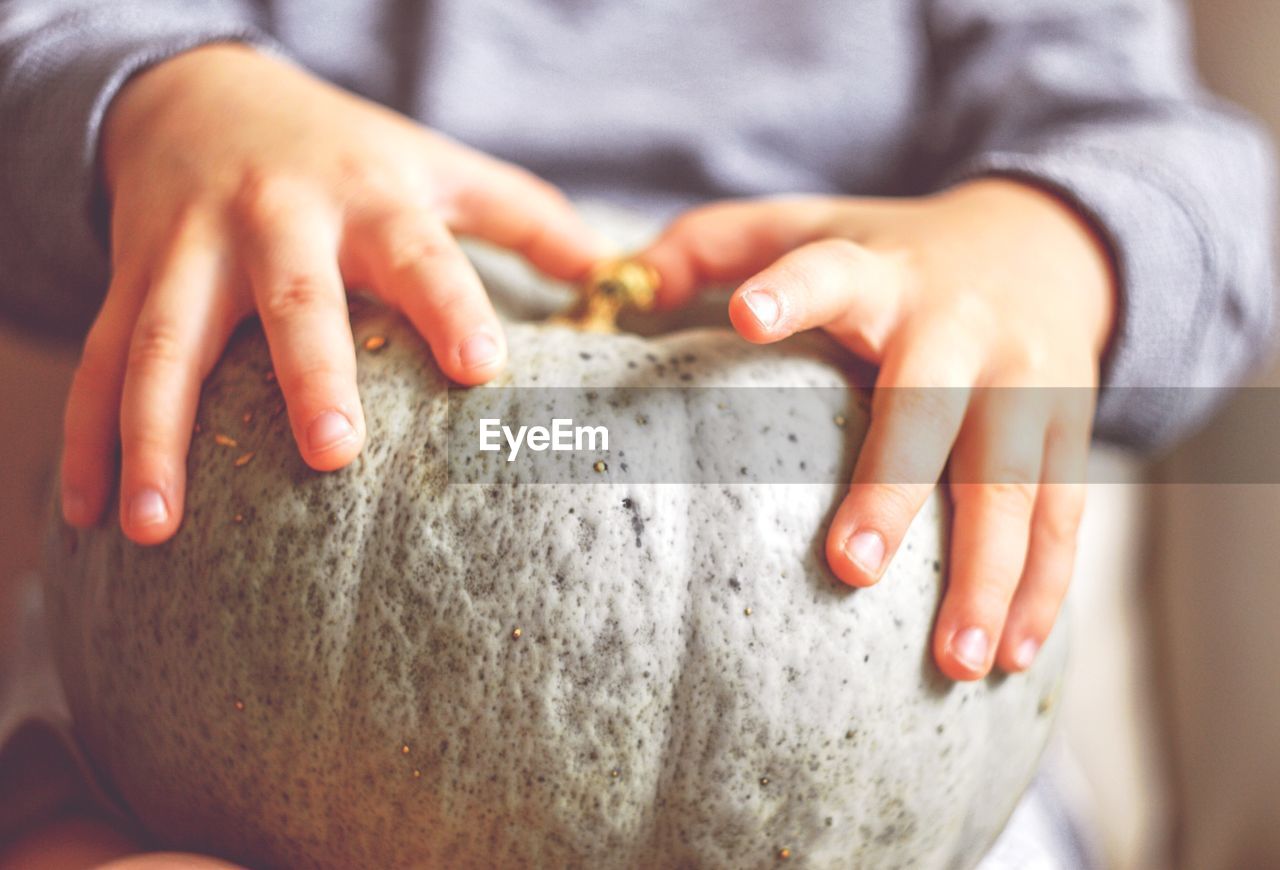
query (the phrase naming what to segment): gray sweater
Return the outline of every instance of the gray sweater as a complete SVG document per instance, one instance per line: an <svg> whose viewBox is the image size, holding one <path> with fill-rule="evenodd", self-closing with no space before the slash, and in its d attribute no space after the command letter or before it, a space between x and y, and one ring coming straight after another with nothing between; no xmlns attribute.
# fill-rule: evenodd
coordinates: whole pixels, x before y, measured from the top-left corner
<svg viewBox="0 0 1280 870"><path fill-rule="evenodd" d="M29 324L81 331L97 308L108 279L103 205L95 180L95 153L103 111L130 74L185 49L215 40L246 40L291 57L317 73L487 152L524 165L579 196L610 200L665 215L706 198L784 192L914 195L983 173L1009 174L1055 188L1100 227L1118 262L1122 297L1115 337L1105 357L1097 426L1100 436L1137 445L1162 445L1199 422L1255 363L1269 343L1272 299L1272 166L1269 146L1252 121L1203 92L1191 67L1184 14L1166 0L375 0L0 0L0 305Z"/></svg>

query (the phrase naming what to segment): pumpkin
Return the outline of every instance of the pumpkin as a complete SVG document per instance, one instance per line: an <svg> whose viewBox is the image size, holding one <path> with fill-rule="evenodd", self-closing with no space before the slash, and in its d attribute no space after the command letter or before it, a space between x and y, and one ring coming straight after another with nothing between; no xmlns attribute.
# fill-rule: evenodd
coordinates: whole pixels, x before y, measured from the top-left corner
<svg viewBox="0 0 1280 870"><path fill-rule="evenodd" d="M1066 650L1057 631L1029 673L966 684L948 682L931 662L929 637L945 575L947 505L939 495L926 505L880 585L855 592L827 571L820 542L843 488L832 483L766 484L753 464L735 484L662 485L643 481L644 463L668 458L735 466L755 431L675 417L653 390L649 417L670 417L672 432L629 433L599 457L569 453L562 461L589 464L593 478L563 485L520 484L489 467L448 461L447 421L482 414L486 388L450 392L424 344L398 315L372 304L351 306L370 438L352 467L329 475L310 471L297 456L259 327L242 328L205 386L190 454L187 514L177 537L154 549L129 544L112 518L84 533L55 524L48 540L47 594L59 665L80 738L105 783L159 842L264 867L775 867L966 867L975 864L999 832L1032 775L1049 729ZM820 386L848 399L846 423L808 426L802 447L771 458L817 463L834 479L848 470L867 425L841 350L815 335L768 347L749 346L724 328L677 329L660 335L596 334L538 321L509 324L510 369L499 387ZM488 273L495 297L538 308L502 261ZM590 419L601 394L578 390L583 418Z"/></svg>

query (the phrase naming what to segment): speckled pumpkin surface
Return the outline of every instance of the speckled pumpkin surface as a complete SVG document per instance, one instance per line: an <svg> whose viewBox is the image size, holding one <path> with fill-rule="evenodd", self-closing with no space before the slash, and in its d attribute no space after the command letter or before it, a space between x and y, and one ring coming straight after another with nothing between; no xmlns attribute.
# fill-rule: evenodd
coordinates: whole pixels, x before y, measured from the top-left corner
<svg viewBox="0 0 1280 870"><path fill-rule="evenodd" d="M468 484L445 463L446 384L408 324L382 308L357 306L352 323L361 343L359 377L369 428L369 445L354 466L332 475L311 472L296 454L260 332L244 329L205 388L191 454L187 519L171 543L149 550L129 544L110 524L87 534L56 527L49 538L49 605L63 674L81 737L105 779L143 824L168 843L267 867L585 867L969 867L998 834L1032 773L1048 732L1063 661L1063 632L1056 632L1030 674L964 685L944 680L929 659L929 637L945 570L945 505L930 500L881 585L857 593L837 584L824 566L821 541L841 488L819 484L661 485L634 482L613 462L605 483L566 485ZM686 330L655 338L583 335L547 325L512 324L509 385L843 385L835 349L816 339L760 349L721 330ZM807 450L809 460L846 468L867 421L856 413ZM689 429L660 449L726 462L739 446Z"/></svg>

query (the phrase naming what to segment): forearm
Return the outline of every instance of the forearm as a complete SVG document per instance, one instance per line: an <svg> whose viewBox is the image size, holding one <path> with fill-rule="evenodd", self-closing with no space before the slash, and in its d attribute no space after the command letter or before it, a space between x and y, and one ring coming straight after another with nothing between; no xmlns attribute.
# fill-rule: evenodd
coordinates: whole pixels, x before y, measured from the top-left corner
<svg viewBox="0 0 1280 870"><path fill-rule="evenodd" d="M1104 359L1096 430L1101 437L1147 448L1164 446L1202 421L1269 348L1272 313L1273 168L1269 143L1252 120L1205 95L1196 83L1177 6L1143 0L1097 0L1072 6L1034 0L1015 6L938 0L934 20L938 50L952 65L932 141L949 143L932 153L943 184L988 174L1013 176L1052 189L1095 227L1114 255L1120 301L1113 338Z"/></svg>

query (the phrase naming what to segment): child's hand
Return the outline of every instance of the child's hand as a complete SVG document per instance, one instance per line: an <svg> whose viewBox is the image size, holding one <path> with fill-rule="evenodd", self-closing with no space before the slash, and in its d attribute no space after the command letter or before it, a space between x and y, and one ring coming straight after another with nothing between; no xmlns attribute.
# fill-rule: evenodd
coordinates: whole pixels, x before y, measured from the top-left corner
<svg viewBox="0 0 1280 870"><path fill-rule="evenodd" d="M852 487L829 529L825 551L832 570L849 584L866 586L878 580L950 457L950 489L955 505L949 587L937 619L933 650L943 672L957 680L986 675L995 661L1008 672L1028 668L1053 624L1070 578L1084 497L1083 479L1100 358L1112 328L1115 290L1108 253L1075 212L1049 194L1014 181L989 179L916 201L801 198L717 204L684 215L642 256L662 274L661 302L676 305L707 282L743 281L728 305L734 327L751 342L774 342L803 329L822 327L853 351L880 366L868 435L857 464ZM984 390L977 387L1087 387L1063 390Z"/></svg>
<svg viewBox="0 0 1280 870"><path fill-rule="evenodd" d="M142 544L162 542L176 532L183 509L185 464L200 387L238 322L256 310L261 316L297 443L306 462L320 471L343 467L360 452L365 435L344 286L365 287L404 311L426 339L445 374L466 385L488 381L505 363L504 333L479 280L451 234L473 234L522 253L539 268L561 278L576 278L598 257L594 239L557 190L519 169L482 155L245 47L222 45L191 51L142 74L122 91L109 112L101 145L105 182L112 201L112 284L85 346L66 409L62 502L66 521L82 526L97 522L108 498L117 437L122 451L120 516L125 534Z"/></svg>

